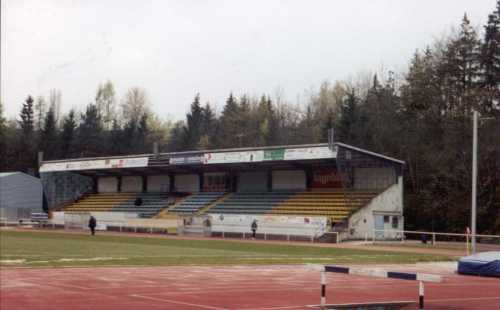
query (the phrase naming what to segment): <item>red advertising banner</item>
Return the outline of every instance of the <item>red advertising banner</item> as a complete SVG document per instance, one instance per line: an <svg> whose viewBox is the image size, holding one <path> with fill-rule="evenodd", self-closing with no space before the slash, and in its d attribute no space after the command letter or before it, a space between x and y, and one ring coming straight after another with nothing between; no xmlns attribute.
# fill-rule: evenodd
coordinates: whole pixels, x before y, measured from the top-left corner
<svg viewBox="0 0 500 310"><path fill-rule="evenodd" d="M342 181L340 173L336 169L332 168L333 169L322 169L313 171L313 175L312 188L342 188Z"/></svg>

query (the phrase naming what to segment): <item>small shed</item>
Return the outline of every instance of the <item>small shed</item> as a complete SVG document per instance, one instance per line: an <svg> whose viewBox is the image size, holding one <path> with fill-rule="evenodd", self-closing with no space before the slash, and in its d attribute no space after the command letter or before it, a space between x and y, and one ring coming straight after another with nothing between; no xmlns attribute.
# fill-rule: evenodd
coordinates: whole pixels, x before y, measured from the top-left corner
<svg viewBox="0 0 500 310"><path fill-rule="evenodd" d="M30 219L32 212L43 212L43 194L42 185L40 179L21 172L0 172L0 219L3 221L17 221L23 219Z"/></svg>

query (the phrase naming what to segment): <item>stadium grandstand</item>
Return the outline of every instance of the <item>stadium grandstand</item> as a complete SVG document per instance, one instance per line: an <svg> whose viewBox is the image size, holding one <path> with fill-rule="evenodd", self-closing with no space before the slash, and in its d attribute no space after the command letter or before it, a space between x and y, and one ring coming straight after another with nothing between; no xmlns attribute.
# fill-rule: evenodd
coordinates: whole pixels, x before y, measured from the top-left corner
<svg viewBox="0 0 500 310"><path fill-rule="evenodd" d="M403 161L352 146L341 143L334 143L182 152L94 158L84 158L41 162L40 173L52 220L67 227L76 226L85 227L90 214L97 218L99 229L130 225L175 226L180 233L202 233L212 235L249 233L252 221L257 220L259 235L292 235L318 239L333 230L343 239L362 239L373 234L374 229L402 230L404 225L403 210ZM391 234L384 233L382 238L391 238Z"/></svg>

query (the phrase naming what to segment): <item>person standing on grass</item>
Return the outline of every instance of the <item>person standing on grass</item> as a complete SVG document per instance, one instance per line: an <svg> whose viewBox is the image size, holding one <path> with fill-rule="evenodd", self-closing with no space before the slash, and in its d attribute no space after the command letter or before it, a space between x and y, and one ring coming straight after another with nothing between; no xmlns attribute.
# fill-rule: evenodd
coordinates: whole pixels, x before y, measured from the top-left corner
<svg viewBox="0 0 500 310"><path fill-rule="evenodd" d="M252 239L255 239L256 237L256 233L258 226L257 224L257 220L254 220L251 225L252 235Z"/></svg>
<svg viewBox="0 0 500 310"><path fill-rule="evenodd" d="M97 222L95 218L96 217L90 216L88 227L89 227L91 231L91 235L95 235L95 229L97 225Z"/></svg>

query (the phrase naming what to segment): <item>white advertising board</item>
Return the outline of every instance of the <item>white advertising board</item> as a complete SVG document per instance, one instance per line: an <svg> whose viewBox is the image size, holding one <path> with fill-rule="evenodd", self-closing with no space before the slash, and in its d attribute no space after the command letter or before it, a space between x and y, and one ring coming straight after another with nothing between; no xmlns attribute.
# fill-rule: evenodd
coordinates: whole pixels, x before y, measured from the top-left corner
<svg viewBox="0 0 500 310"><path fill-rule="evenodd" d="M247 215L225 214L211 214L211 219L212 231L225 232L251 233L251 223L256 219L258 226L257 232L261 233L291 235L312 236L317 237L323 235L327 230L327 217L290 216L270 215Z"/></svg>
<svg viewBox="0 0 500 310"><path fill-rule="evenodd" d="M286 149L284 155L284 160L294 160L311 159L336 158L336 152L332 151L329 147L325 146L323 147L297 148Z"/></svg>
<svg viewBox="0 0 500 310"><path fill-rule="evenodd" d="M61 162L51 163L43 163L40 168L40 172L70 171L102 169L124 168L143 167L147 167L148 163L148 157L139 157L135 158L111 159L84 160L80 161Z"/></svg>
<svg viewBox="0 0 500 310"><path fill-rule="evenodd" d="M253 162L259 162L263 160L264 152L262 151L245 151L241 152L231 152L209 153L205 153L204 156L205 158L204 163L208 164L229 163Z"/></svg>

